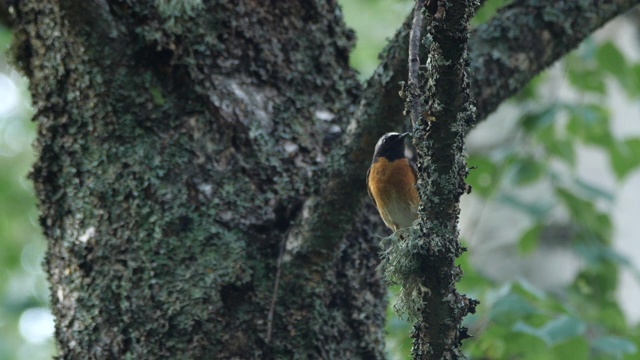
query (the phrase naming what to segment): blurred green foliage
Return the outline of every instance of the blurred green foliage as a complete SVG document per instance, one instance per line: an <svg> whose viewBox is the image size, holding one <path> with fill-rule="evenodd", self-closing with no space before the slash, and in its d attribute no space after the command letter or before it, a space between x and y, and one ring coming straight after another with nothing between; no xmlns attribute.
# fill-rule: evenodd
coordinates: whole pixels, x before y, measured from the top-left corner
<svg viewBox="0 0 640 360"><path fill-rule="evenodd" d="M413 7L413 2L405 0L340 0L339 3L342 8L346 23L356 32L357 43L350 57L351 65L359 72L361 80L366 80L373 72L379 63L378 55L389 39L393 37L396 31L402 24Z"/></svg>
<svg viewBox="0 0 640 360"><path fill-rule="evenodd" d="M10 111L0 114L0 360L26 359L50 359L54 350L53 342L50 333L52 325L50 313L46 309L48 302L48 291L45 276L41 264L46 246L38 225L38 219L32 185L26 178L34 158L31 143L34 137L34 126L30 121L31 115L27 100L19 100L14 104L8 86L0 90L7 93L0 94L1 108L6 109L11 107ZM23 99L29 99L23 79L10 69L5 62L4 54L11 40L11 32L7 29L0 26L0 73L4 84L17 84Z"/></svg>
<svg viewBox="0 0 640 360"><path fill-rule="evenodd" d="M517 123L518 142L523 145L520 149L495 148L490 154L471 155L469 165L486 166L493 181L477 186L478 176L470 177L469 182L482 190L477 194L489 200L492 196L500 201L505 192L501 180L517 188L537 181L549 181L553 193L549 195L553 204L545 209L559 206L568 213L571 231L568 239L563 239L583 261L583 267L573 283L556 293L547 293L519 283L484 289L464 278L460 286L478 294L482 304L477 315L466 320L477 338L466 343L465 350L472 358L567 359L638 359L640 327L628 324L615 297L619 268L631 268L630 261L610 247L614 230L611 215L605 211L615 199L612 193L579 177L576 171L576 146L595 147L607 155L611 173L621 182L640 165L640 138L636 136L622 137L613 134L605 98L610 85L605 81L612 76L629 98L640 98L639 76L633 74L638 65L629 63L612 42L597 44L588 39L581 47L567 56L562 64L566 76L574 91L584 95L578 100L570 102L543 100L536 88L546 79L544 74L512 102L516 105L527 110ZM536 204L524 204L524 208L535 224L522 234L519 241L520 256L526 256L541 240L541 232L551 217L548 211L540 211ZM494 161L496 153L507 153L505 161ZM462 266L467 274L475 272L464 260ZM607 206L596 206L600 202Z"/></svg>

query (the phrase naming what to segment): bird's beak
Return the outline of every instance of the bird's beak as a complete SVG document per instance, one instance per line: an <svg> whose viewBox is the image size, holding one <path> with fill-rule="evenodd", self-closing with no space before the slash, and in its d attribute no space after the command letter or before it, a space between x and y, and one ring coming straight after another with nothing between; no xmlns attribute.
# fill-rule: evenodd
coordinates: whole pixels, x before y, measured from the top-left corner
<svg viewBox="0 0 640 360"><path fill-rule="evenodd" d="M402 139L403 139L408 136L412 134L410 132L406 132L401 134L400 134L399 138Z"/></svg>

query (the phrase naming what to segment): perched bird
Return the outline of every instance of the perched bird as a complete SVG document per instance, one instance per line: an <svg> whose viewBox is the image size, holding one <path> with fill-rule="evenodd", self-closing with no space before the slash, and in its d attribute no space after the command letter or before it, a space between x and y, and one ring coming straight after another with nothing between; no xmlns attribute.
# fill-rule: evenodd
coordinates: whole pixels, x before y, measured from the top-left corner
<svg viewBox="0 0 640 360"><path fill-rule="evenodd" d="M384 135L380 138L375 147L372 163L367 174L367 185L368 191L386 226L394 231L404 228L410 227L417 216L417 210L419 203L419 197L415 186L417 181L417 172L415 166L405 155L404 139L409 133L400 134L392 132Z"/></svg>

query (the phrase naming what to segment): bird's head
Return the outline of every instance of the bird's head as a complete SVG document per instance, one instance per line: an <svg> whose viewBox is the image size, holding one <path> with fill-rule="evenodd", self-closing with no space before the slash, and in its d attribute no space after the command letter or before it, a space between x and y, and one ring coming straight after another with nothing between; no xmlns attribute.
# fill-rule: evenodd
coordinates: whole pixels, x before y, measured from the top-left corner
<svg viewBox="0 0 640 360"><path fill-rule="evenodd" d="M387 159L387 160L391 162L395 160L405 158L405 151L404 138L410 134L409 132L403 133L390 132L383 135L378 141L375 147L373 161L374 163L378 158L383 157Z"/></svg>

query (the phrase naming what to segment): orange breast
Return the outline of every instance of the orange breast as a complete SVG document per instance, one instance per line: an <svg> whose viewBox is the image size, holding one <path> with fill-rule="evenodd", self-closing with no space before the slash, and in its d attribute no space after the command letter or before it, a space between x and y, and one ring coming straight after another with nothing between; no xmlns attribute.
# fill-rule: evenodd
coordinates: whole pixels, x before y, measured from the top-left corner
<svg viewBox="0 0 640 360"><path fill-rule="evenodd" d="M383 220L388 227L394 230L411 226L412 222L417 218L417 207L419 203L419 199L415 185L417 180L407 159L400 159L390 162L384 158L379 158L371 167L368 179L369 190L376 203L379 212Z"/></svg>

